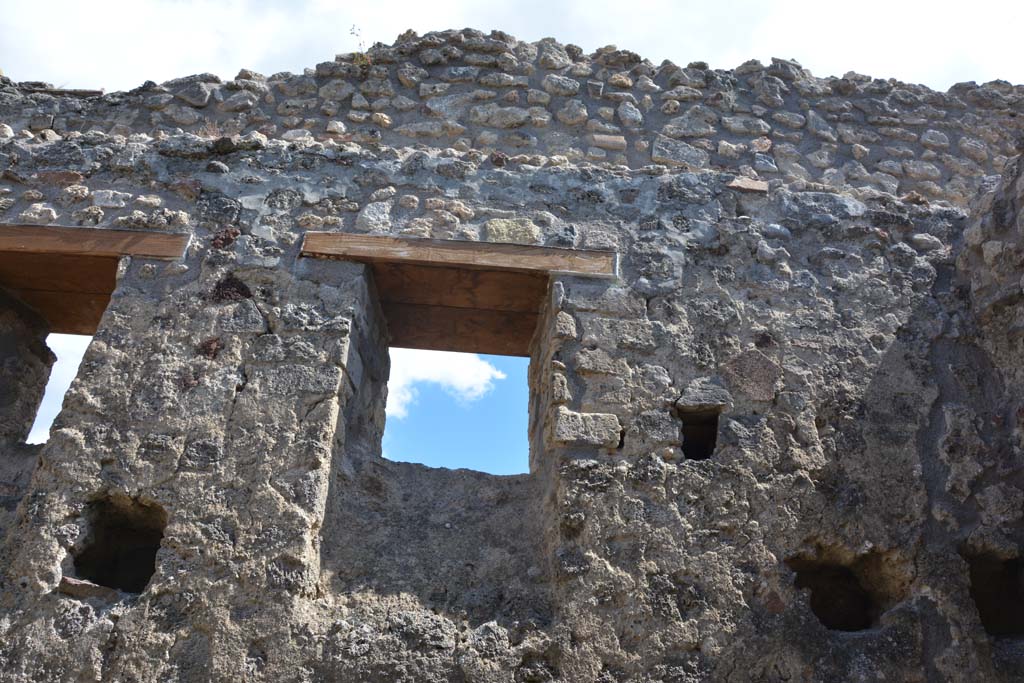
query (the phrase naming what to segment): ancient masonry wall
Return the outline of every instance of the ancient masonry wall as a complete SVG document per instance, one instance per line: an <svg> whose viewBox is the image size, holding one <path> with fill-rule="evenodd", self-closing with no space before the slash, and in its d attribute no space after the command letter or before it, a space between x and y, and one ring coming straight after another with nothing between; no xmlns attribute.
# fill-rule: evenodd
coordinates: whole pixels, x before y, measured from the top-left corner
<svg viewBox="0 0 1024 683"><path fill-rule="evenodd" d="M25 444L46 384L54 357L46 346L45 339L48 329L46 321L16 300L9 297L0 289L0 538L5 537L7 529L13 520L16 507L26 490L32 473L36 465L38 448Z"/></svg>
<svg viewBox="0 0 1024 683"><path fill-rule="evenodd" d="M1019 586L1024 544L1024 168L1019 157L1024 88L1002 83L956 85L947 93L858 75L819 80L793 62L749 63L731 71L650 63L612 47L587 56L572 46L465 30L414 36L322 64L302 75L241 73L230 82L205 74L96 98L0 80L0 222L174 232L192 238L180 260L121 259L116 289L46 446L22 444L52 359L42 344L48 322L5 293L0 315L0 681L654 681L1019 680L1024 673L1024 600ZM371 270L362 264L299 257L303 234L312 230L616 250L621 270L616 280L552 275L530 353L530 475L503 477L387 461L380 452L388 371L388 328Z"/></svg>

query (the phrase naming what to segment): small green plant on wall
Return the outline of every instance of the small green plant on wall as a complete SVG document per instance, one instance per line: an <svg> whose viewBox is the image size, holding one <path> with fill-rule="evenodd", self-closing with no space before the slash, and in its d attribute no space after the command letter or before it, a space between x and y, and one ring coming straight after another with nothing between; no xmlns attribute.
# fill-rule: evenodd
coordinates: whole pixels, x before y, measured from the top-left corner
<svg viewBox="0 0 1024 683"><path fill-rule="evenodd" d="M349 32L358 42L358 49L353 55L353 64L360 68L361 76L365 78L369 69L372 64L370 57L366 54L366 46L359 27L353 24Z"/></svg>

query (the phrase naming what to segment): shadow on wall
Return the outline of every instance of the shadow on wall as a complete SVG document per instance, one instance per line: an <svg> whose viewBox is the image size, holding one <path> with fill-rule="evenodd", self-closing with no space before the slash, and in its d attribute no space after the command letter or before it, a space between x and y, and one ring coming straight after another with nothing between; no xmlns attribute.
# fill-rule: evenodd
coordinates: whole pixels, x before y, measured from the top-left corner
<svg viewBox="0 0 1024 683"><path fill-rule="evenodd" d="M416 464L369 459L355 462L350 475L339 475L330 497L323 535L321 566L332 578L331 587L336 593L410 596L425 608L478 624L493 620L503 623L531 621L540 626L551 621L542 524L543 505L537 480L529 475L501 477L467 470L435 469Z"/></svg>

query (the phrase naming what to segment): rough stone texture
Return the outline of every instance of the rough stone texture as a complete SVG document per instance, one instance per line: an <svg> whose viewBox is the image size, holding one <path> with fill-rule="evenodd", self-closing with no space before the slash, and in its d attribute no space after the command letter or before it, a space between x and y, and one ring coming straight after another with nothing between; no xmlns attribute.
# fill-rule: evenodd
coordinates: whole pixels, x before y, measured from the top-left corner
<svg viewBox="0 0 1024 683"><path fill-rule="evenodd" d="M51 366L55 358L44 342L49 329L46 322L30 309L0 290L0 541L5 538L8 528L13 520L16 507L27 489L31 475L37 464L39 447L25 444L48 379Z"/></svg>
<svg viewBox="0 0 1024 683"><path fill-rule="evenodd" d="M632 52L607 47L592 56L549 39L534 44L468 30L414 36L321 64L303 75L242 73L227 83L207 74L86 100L42 93L2 80L0 121L17 133L0 141L0 220L188 232L194 242L179 262L123 260L117 289L32 477L5 494L17 517L0 532L0 678L13 681L657 681L1020 680L1024 673L1022 637L986 631L986 602L970 591L978 563L1019 560L1024 546L1024 294L1024 171L1017 155L1024 90L1002 82L957 85L947 93L856 75L819 80L792 61L750 62L732 71L650 64ZM387 373L387 327L365 266L297 257L306 229L617 250L622 277L610 282L558 275L549 286L530 360L530 475L507 478L388 462L379 456ZM166 523L149 584L138 595L95 584L74 563L101 525L96 502ZM39 328L15 322L13 356L34 363L12 404L34 405L46 369ZM1015 581L995 601L1023 606Z"/></svg>
<svg viewBox="0 0 1024 683"><path fill-rule="evenodd" d="M538 44L523 43L506 34L463 30L401 35L393 46L375 45L364 55L342 55L302 74L278 73L267 77L245 69L230 81L206 73L157 84L150 81L131 91L82 98L0 78L0 140L19 131L56 140L75 132L154 138L188 131L209 139L256 131L268 136L297 142L335 139L403 146L426 141L439 147L536 154L577 162L587 159L639 169L652 163L722 170L766 179L899 194L911 192L964 206L971 200L982 178L1003 169L1024 129L1020 116L1024 89L1002 81L957 84L944 94L893 79L875 79L851 72L840 77L816 78L796 63L775 59L768 67L752 60L733 70L712 69L700 62L682 68L668 61L656 65L631 52L610 46L588 56L547 39ZM591 154L578 128L602 135L623 136L626 146L604 156ZM51 220L40 206L27 220ZM677 145L665 138L686 138Z"/></svg>

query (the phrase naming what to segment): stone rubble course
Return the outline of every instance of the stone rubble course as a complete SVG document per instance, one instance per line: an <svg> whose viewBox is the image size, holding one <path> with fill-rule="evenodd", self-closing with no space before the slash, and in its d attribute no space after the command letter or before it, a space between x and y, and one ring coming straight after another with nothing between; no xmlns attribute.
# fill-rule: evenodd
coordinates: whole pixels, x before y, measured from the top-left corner
<svg viewBox="0 0 1024 683"><path fill-rule="evenodd" d="M667 61L657 66L634 53L608 46L591 55L548 39L529 45L506 34L462 31L401 35L393 46L375 45L363 55L345 54L299 74L281 73L266 76L244 69L231 81L203 73L158 84L149 81L134 90L89 97L89 91L46 90L47 83L16 83L0 75L0 138L62 139L71 133L99 131L129 139L141 134L157 139L189 133L215 139L253 133L295 142L353 142L401 147L422 143L463 153L474 150L540 158L538 165L589 161L639 169L652 164L727 171L745 176L839 190L879 191L900 195L915 192L931 200L966 206L985 176L1003 171L1024 132L1024 87L1002 82L956 84L946 94L892 79L875 79L851 72L842 77L816 78L794 61L775 59L767 66L752 60L732 70L712 69L702 62L682 67Z"/></svg>
<svg viewBox="0 0 1024 683"><path fill-rule="evenodd" d="M588 56L575 46L465 30L413 35L294 74L239 73L231 82L206 73L96 97L0 78L0 222L165 231L193 237L182 259L122 258L117 287L46 445L23 444L51 364L45 320L5 293L0 303L0 681L692 682L697 681L1016 681L1024 677L1023 623L1015 637L992 632L992 603L1024 610L1015 582L978 581L983 568L1021 559L1024 541L1024 244L1024 86L960 84L946 92L858 75L817 79L794 61L748 62L731 71L651 62L610 46ZM506 477L387 461L380 456L388 368L387 327L367 265L298 257L307 229L618 251L618 280L553 275L530 359L530 474ZM162 536L149 583L137 594L93 580L86 557L115 515Z"/></svg>

